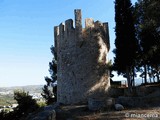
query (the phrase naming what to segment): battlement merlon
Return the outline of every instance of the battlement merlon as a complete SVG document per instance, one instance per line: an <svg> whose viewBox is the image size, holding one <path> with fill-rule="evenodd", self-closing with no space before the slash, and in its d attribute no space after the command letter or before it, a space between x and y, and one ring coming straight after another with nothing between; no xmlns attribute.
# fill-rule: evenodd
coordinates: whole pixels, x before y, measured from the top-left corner
<svg viewBox="0 0 160 120"><path fill-rule="evenodd" d="M79 9L75 9L74 13L75 11L75 36L77 41L81 40L82 38L82 17L81 10Z"/></svg>
<svg viewBox="0 0 160 120"><path fill-rule="evenodd" d="M81 10L79 9L77 9L73 12L75 12L75 29L77 29L82 31L82 17Z"/></svg>
<svg viewBox="0 0 160 120"><path fill-rule="evenodd" d="M60 37L64 36L65 26L64 22L63 24L62 22L59 26L59 33Z"/></svg>
<svg viewBox="0 0 160 120"><path fill-rule="evenodd" d="M94 20L91 18L86 18L85 21L85 28L93 28L94 26Z"/></svg>
<svg viewBox="0 0 160 120"><path fill-rule="evenodd" d="M57 48L58 44L57 42L58 42L59 31L59 27L57 26L55 26L54 29L54 44L56 52L57 52Z"/></svg>
<svg viewBox="0 0 160 120"><path fill-rule="evenodd" d="M73 24L73 20L71 19L69 19L65 21L65 38L66 38L72 35L72 34L74 30Z"/></svg>
<svg viewBox="0 0 160 120"><path fill-rule="evenodd" d="M106 23L103 23L103 25L105 33L105 37L107 40L107 48L109 52L110 49L110 42L109 33L109 29L108 22L104 22Z"/></svg>

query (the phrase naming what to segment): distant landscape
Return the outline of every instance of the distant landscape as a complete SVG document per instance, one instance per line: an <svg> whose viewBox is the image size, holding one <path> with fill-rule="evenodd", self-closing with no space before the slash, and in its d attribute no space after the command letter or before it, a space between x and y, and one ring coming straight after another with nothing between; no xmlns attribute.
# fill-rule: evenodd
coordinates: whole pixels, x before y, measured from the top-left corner
<svg viewBox="0 0 160 120"><path fill-rule="evenodd" d="M30 85L26 86L22 86L6 87L0 87L0 106L6 106L16 103L16 101L14 99L14 91L17 90L22 90L26 92L30 92L28 93L34 97L32 98L41 98L41 96L43 85Z"/></svg>

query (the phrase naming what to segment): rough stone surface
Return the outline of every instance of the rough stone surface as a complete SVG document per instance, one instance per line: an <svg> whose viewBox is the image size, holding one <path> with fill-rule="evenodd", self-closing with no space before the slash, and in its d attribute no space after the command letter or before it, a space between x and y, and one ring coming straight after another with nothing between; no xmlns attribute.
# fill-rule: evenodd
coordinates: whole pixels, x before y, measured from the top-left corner
<svg viewBox="0 0 160 120"><path fill-rule="evenodd" d="M110 47L109 42L108 23L94 22L93 19L86 19L85 23L86 27L82 29L82 23L81 10L75 10L75 28L74 28L72 19L65 20L65 24L61 23L60 25L55 27L54 30L55 49L57 53L58 68L57 73L57 90L58 94L57 98L58 102L65 104L70 104L87 101L87 99L96 96L101 96L107 94L110 85L109 76L109 71L107 68L107 56Z"/></svg>
<svg viewBox="0 0 160 120"><path fill-rule="evenodd" d="M103 100L101 100L90 98L88 100L88 106L89 110L94 111L100 110L105 107L105 101Z"/></svg>
<svg viewBox="0 0 160 120"><path fill-rule="evenodd" d="M122 96L118 97L118 98L116 102L117 103L124 105L122 106L131 107L135 107L140 106L142 102L142 98L140 97L129 97Z"/></svg>
<svg viewBox="0 0 160 120"><path fill-rule="evenodd" d="M118 98L116 102L117 103L119 103L126 107L132 107L130 108L141 107L146 107L155 106L155 107L160 105L159 100L160 102L160 96L156 96L152 97L148 96L142 97L126 97L122 96Z"/></svg>
<svg viewBox="0 0 160 120"><path fill-rule="evenodd" d="M120 111L124 109L123 105L119 104L115 104L115 109L118 111Z"/></svg>
<svg viewBox="0 0 160 120"><path fill-rule="evenodd" d="M55 110L47 110L49 111L44 111L40 112L35 116L33 117L32 115L32 118L26 120L56 120L56 114Z"/></svg>
<svg viewBox="0 0 160 120"><path fill-rule="evenodd" d="M111 98L106 98L105 101L105 108L109 110L113 108L115 104L115 99L110 97Z"/></svg>
<svg viewBox="0 0 160 120"><path fill-rule="evenodd" d="M105 109L108 110L112 109L113 105L114 107L115 102L113 98L101 98L103 99L97 98L89 98L88 101L88 106L89 110L94 111Z"/></svg>
<svg viewBox="0 0 160 120"><path fill-rule="evenodd" d="M47 106L45 106L45 107L38 110L36 111L38 112L33 113L28 116L27 117L25 120L56 120L56 111L55 110L59 107L59 103L55 103L55 104Z"/></svg>

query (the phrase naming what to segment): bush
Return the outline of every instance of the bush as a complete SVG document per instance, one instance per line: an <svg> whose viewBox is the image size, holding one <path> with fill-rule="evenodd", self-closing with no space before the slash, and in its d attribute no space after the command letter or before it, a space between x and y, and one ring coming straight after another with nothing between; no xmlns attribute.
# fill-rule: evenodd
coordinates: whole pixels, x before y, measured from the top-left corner
<svg viewBox="0 0 160 120"><path fill-rule="evenodd" d="M15 109L14 107L14 111L10 112L4 111L1 112L0 115L1 120L21 120L27 116L28 114L33 112L37 110L39 107L36 101L37 100L32 99L32 95L31 97L28 92L22 91L15 91L14 94L14 99L17 101L18 105Z"/></svg>

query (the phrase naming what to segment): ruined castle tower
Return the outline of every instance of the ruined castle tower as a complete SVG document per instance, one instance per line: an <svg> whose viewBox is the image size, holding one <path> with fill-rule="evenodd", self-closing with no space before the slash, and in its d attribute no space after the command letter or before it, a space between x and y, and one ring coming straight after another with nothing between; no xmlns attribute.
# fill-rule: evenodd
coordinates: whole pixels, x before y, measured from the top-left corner
<svg viewBox="0 0 160 120"><path fill-rule="evenodd" d="M108 23L102 23L98 21L94 22L94 19L85 19L85 28L82 28L82 21L81 10L77 9L75 12L75 24L73 27L73 20L69 19L65 21L65 24L61 23L60 25L55 27L54 30L55 49L57 53L57 63L58 67L57 74L57 101L61 103L68 104L76 103L85 101L91 97L100 97L106 95L107 92L110 85L109 75L109 71L107 67L107 55L109 51L110 46L109 42L109 38Z"/></svg>

